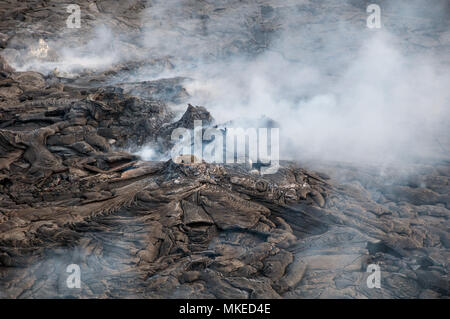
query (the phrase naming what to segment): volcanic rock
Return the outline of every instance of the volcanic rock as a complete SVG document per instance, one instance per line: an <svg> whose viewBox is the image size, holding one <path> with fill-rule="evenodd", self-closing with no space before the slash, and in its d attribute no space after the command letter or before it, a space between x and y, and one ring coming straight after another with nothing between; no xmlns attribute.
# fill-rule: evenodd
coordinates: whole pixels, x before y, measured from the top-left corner
<svg viewBox="0 0 450 319"><path fill-rule="evenodd" d="M150 2L137 0L121 1L104 0L100 1L78 1L82 11L82 29L76 30L65 28L66 12L62 3L51 1L9 1L0 3L0 49L0 76L0 298L365 298L449 298L449 271L450 161L424 162L410 167L413 173L404 178L392 178L405 167L391 167L392 173L381 175L379 169L363 165L324 162L308 163L282 162L276 174L260 176L241 164L213 164L202 161L192 164L171 160L145 161L133 152L145 145L152 145L163 154L172 148L171 133L177 128L193 129L195 120L201 120L204 126L218 125L206 107L188 105L183 116L170 107L174 104L187 104L186 78L178 77L141 81L130 75L147 69L151 75L176 67L169 55L156 57L131 42L144 24L138 16ZM246 22L243 26L236 24L225 34L218 24L208 25L205 21L224 18L236 8L227 1L222 5L188 0L180 14L197 22L179 29L189 41L193 38L192 32L220 37L223 41L215 54L198 46L198 57L180 58L177 63L195 63L197 59L222 58L244 52L250 56L263 52L277 33L284 13L293 9L305 14L301 23L317 24L315 12L328 10L329 0L315 8L313 2L281 4L263 0L256 11L249 11L247 1L243 5ZM104 21L128 42L132 58L107 67L78 70L73 73L55 70L46 72L39 67L55 57L31 57L36 44L56 42L83 46L86 41L79 33L90 33L99 21ZM80 290L67 288L67 265L80 265L82 282ZM367 287L367 267L372 264L380 265L382 289ZM305 45L305 64L322 51L313 46ZM344 18L358 20L357 5L348 4L350 13ZM167 23L179 26L184 19L168 19ZM275 122L266 118L265 123L274 127ZM414 31L427 38L426 31ZM336 8L335 14L345 10Z"/></svg>

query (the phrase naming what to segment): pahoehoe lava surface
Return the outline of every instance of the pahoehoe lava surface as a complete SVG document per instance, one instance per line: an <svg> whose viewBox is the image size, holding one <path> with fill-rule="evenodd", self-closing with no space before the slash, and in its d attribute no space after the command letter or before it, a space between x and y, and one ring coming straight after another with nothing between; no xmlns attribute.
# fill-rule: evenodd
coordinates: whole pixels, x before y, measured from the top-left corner
<svg viewBox="0 0 450 319"><path fill-rule="evenodd" d="M185 78L167 78L150 81L127 81L126 76L142 68L163 70L172 67L169 57L118 63L103 71L85 71L70 77L53 72L18 71L0 56L0 298L108 298L445 298L449 297L450 223L450 160L386 168L383 175L375 167L328 162L303 165L285 160L276 174L259 176L243 165L195 164L179 164L172 161L146 161L127 151L129 147L152 143L165 152L169 147L172 128L192 127L195 119L215 123L206 107L188 105L178 122L169 104L186 102L189 96L183 86ZM76 41L78 35L65 27L65 8L56 1L1 1L0 8L0 55L22 57L41 37ZM106 20L115 28L132 35L140 29L138 13L146 7L147 1L77 1L83 11L83 28L90 29L96 20ZM254 54L264 49L277 27L276 10L287 10L280 4L274 7L262 0L261 8L263 23L259 20L248 26L250 41L244 47L238 33L236 42L224 43L227 48ZM68 289L66 266L77 263L81 269L82 289ZM380 264L382 289L367 288L368 264ZM312 3L306 11L313 15L315 9ZM227 7L210 11L220 15Z"/></svg>

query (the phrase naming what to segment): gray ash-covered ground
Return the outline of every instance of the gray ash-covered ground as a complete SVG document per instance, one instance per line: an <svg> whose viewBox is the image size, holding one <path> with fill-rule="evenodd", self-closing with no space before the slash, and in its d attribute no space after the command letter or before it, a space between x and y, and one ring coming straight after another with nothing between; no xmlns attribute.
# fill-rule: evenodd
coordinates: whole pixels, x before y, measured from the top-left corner
<svg viewBox="0 0 450 319"><path fill-rule="evenodd" d="M271 42L286 21L281 18L294 9L302 14L304 24L311 27L298 32L315 32L323 19L323 9L331 8L334 15L341 14L357 25L365 23L365 2L351 0L344 6L332 1L226 1L220 5L207 1L189 1L165 20L161 17L174 8L162 6L156 12L151 10L154 1L77 1L82 10L82 29L65 28L67 3L56 1L14 1L0 2L0 232L0 298L291 298L449 298L450 224L450 161L448 145L444 141L434 146L442 152L433 157L381 167L371 163L317 160L282 161L278 173L261 176L242 164L178 164L170 160L143 160L135 151L148 144L161 152L169 151L171 130L178 127L192 128L194 120L202 119L205 125L222 124L206 107L188 105L191 97L185 85L194 79L181 76L165 76L179 67L244 55L248 58L270 49ZM408 34L402 45L408 50L433 50L445 66L447 56L437 54L450 48L449 16L429 22L436 12L423 11L423 17L410 17L410 24L396 32ZM94 67L79 61L67 67L72 60L62 53L61 47L82 47L87 51L95 47L82 34L90 34L100 22L121 36L115 46L117 58ZM165 21L172 28L166 41L180 41L184 54L171 48L160 55L154 47L139 40L148 29ZM352 53L349 39L347 52L322 52L319 43L298 43L306 63ZM366 271L369 264L379 264L381 271L381 288L368 288ZM81 289L69 289L66 283L70 263L81 267ZM246 23L225 29L221 23L236 16L237 11ZM220 46L200 46L219 39ZM322 32L331 32L325 25Z"/></svg>

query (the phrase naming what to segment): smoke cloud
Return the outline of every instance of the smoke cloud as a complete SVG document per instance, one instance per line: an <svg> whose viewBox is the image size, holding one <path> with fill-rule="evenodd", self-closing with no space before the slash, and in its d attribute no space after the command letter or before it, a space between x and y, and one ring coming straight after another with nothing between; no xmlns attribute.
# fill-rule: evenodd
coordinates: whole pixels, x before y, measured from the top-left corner
<svg viewBox="0 0 450 319"><path fill-rule="evenodd" d="M386 12L382 29L370 30L365 25L366 14L364 5L360 8L331 1L323 1L321 12L308 12L308 2L292 5L292 10L276 12L277 18L265 18L262 4L246 5L239 12L231 10L214 20L214 13L205 21L196 17L205 11L216 12L217 8L203 7L189 18L185 16L177 16L166 22L163 29L153 28L146 36L158 40L162 35L171 34L167 29L181 37L165 42L164 50L176 56L179 61L194 61L190 64L178 63L173 75L191 76L195 80L187 84L191 104L205 105L220 122L259 118L264 115L276 121L282 128L280 157L286 159L318 159L358 162L383 163L448 158L450 145L448 125L450 93L446 88L450 85L449 65L443 63L444 47L428 43L430 39L414 31L413 23L418 20L424 31L433 29L437 36L442 36L442 12L446 7L427 10L421 15L422 6L417 2L404 6L399 4L383 7ZM253 54L236 50L223 56L213 54L214 48L223 53L223 48L230 45L232 39L246 40ZM269 24L260 28L261 38L270 40L264 51L254 45L251 31L255 22ZM176 22L170 30L172 19L192 28L177 32ZM281 26L269 34L263 32L280 22ZM162 16L160 7L152 7L148 10ZM164 4L164 13L172 10L170 1ZM219 39L218 35L226 30L230 32ZM151 46L159 47L159 43L150 42Z"/></svg>
<svg viewBox="0 0 450 319"><path fill-rule="evenodd" d="M341 1L328 0L318 1L202 1L152 0L141 14L142 31L131 45L129 40L108 28L99 26L82 47L58 50L58 61L39 64L32 60L20 69L32 69L43 72L55 69L70 73L89 68L105 69L117 63L144 57L153 58L168 57L174 67L155 76L155 69L144 69L126 78L133 80L149 80L179 76L183 76L193 79L185 84L190 98L174 110L184 111L187 102L205 106L220 124L231 121L231 125L251 125L264 116L274 120L281 128L280 159L312 159L383 163L448 158L450 150L449 126L450 112L450 62L448 56L450 37L448 16L450 11L447 1L437 1L432 8L424 1L378 1L381 8L381 29L370 29L366 27L367 3L355 0ZM140 152L153 159L159 157L146 147ZM49 42L49 48L57 48L59 44Z"/></svg>

